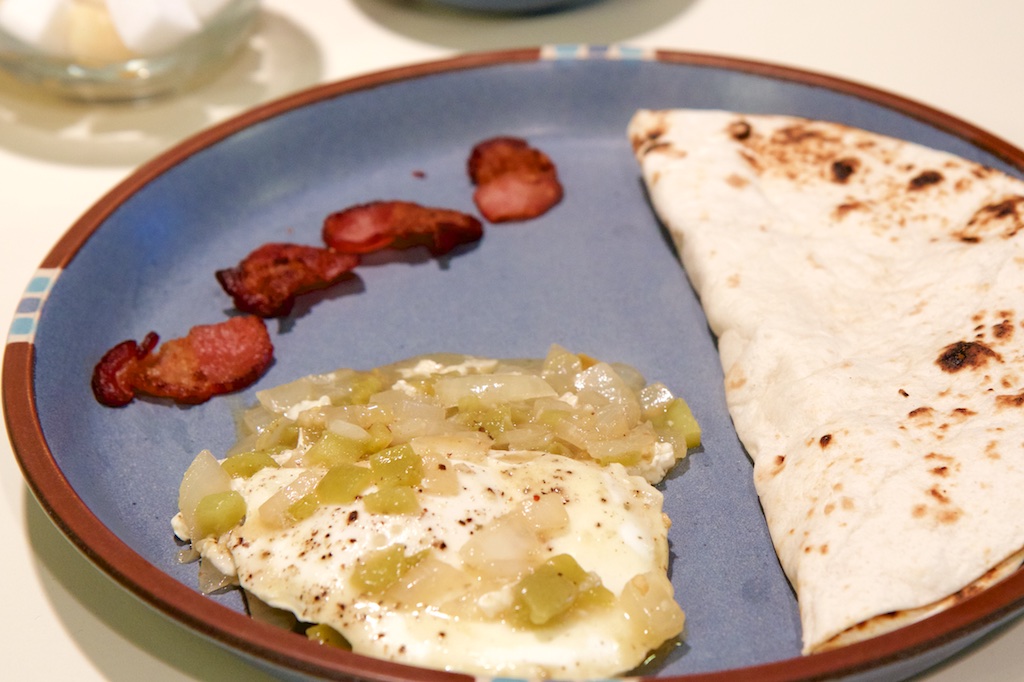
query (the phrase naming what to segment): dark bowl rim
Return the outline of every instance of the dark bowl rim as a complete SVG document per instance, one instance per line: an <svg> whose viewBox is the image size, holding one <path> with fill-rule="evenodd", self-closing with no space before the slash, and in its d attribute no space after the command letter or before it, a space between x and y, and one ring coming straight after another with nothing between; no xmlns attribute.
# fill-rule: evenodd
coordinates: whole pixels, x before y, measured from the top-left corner
<svg viewBox="0 0 1024 682"><path fill-rule="evenodd" d="M63 475L43 435L36 407L33 366L34 347L30 339L8 338L3 361L2 400L5 421L16 458L31 492L56 526L96 566L147 605L203 637L227 647L253 661L312 676L367 679L382 682L456 682L476 679L469 675L424 669L323 647L232 610L184 586L140 556L97 519ZM850 676L910 660L985 631L1024 609L1024 570L931 617L867 641L816 654L733 669L671 677L636 678L662 682L716 682L734 680L793 682ZM193 135L139 167L83 213L51 249L39 269L64 268L111 213L143 187L189 157L248 127L302 107L357 91L439 74L546 59L545 48L533 47L466 54L389 69L318 85L255 107ZM865 84L789 66L714 54L659 49L647 51L643 59L664 63L721 69L826 89L891 109L962 139L1024 173L1024 151L978 127L928 105ZM578 47L582 53L603 48Z"/></svg>

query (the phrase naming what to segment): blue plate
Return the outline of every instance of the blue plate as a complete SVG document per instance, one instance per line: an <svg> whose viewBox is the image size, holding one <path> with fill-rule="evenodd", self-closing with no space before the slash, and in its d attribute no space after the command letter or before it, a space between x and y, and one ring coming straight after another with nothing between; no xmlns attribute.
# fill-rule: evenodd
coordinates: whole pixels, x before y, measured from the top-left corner
<svg viewBox="0 0 1024 682"><path fill-rule="evenodd" d="M197 591L196 566L179 564L170 525L182 472L201 448L222 454L234 439L234 414L253 400L253 391L339 367L370 368L412 355L443 350L492 356L543 356L550 343L634 366L688 399L704 430L704 444L663 485L671 526L672 579L687 616L686 641L642 674L673 680L850 678L891 679L907 676L955 652L1023 608L1024 576L1019 575L926 621L868 642L802 658L795 598L777 562L753 488L750 463L727 416L714 337L648 202L624 129L636 108L704 107L832 119L940 148L1021 176L1022 152L961 121L888 93L806 72L708 55L564 46L464 56L326 85L265 105L190 139L142 167L85 214L53 249L28 288L12 326L5 355L3 398L11 438L28 483L54 521L91 560L141 599L188 627L280 673L396 680L468 679L460 675L430 672L324 648L247 618L236 593L207 598ZM353 281L301 299L291 317L270 323L277 361L257 385L188 409L142 399L120 410L98 405L88 388L92 366L113 344L154 330L167 339L182 335L193 325L221 321L232 307L212 275L266 241L319 242L323 216L349 205L377 199L402 199L474 212L465 159L480 139L507 134L525 137L553 158L566 188L565 200L545 216L526 223L489 226L480 244L437 261L415 251L366 261Z"/></svg>

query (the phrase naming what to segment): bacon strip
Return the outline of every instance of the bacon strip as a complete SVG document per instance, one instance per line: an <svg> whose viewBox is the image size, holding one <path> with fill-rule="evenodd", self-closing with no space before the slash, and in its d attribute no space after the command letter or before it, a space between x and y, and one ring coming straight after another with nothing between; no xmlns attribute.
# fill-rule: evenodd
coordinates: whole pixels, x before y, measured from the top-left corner
<svg viewBox="0 0 1024 682"><path fill-rule="evenodd" d="M287 243L268 243L253 251L235 267L217 271L215 275L222 288L231 296L238 310L263 317L278 317L287 315L291 310L298 295L311 291L327 288L345 278L359 262L358 256L336 252L330 249Z"/></svg>
<svg viewBox="0 0 1024 682"><path fill-rule="evenodd" d="M477 187L474 193L474 201L483 216L491 223L528 220L540 216L560 202L564 193L555 165L545 153L531 146L523 139L512 137L496 137L479 143L472 150L467 165L470 178Z"/></svg>
<svg viewBox="0 0 1024 682"><path fill-rule="evenodd" d="M133 340L126 340L111 348L94 368L91 385L95 396L100 403L113 407L119 407L130 403L135 397L133 378L139 362L149 355L158 342L157 333L149 332L139 345Z"/></svg>
<svg viewBox="0 0 1024 682"><path fill-rule="evenodd" d="M104 355L94 369L91 387L99 403L113 407L125 406L139 394L169 398L179 403L192 404L203 403L215 395L236 391L251 385L268 369L273 360L273 347L263 320L255 316L234 317L216 324L194 326L186 336L168 341L155 351L159 338L155 332L148 333L140 345L131 339L116 345Z"/></svg>
<svg viewBox="0 0 1024 682"><path fill-rule="evenodd" d="M343 253L364 254L387 248L401 249L424 244L434 256L443 255L459 245L479 240L483 234L482 223L474 216L449 209L429 207L406 201L378 201L351 207L326 217L323 228L323 239L330 248Z"/></svg>

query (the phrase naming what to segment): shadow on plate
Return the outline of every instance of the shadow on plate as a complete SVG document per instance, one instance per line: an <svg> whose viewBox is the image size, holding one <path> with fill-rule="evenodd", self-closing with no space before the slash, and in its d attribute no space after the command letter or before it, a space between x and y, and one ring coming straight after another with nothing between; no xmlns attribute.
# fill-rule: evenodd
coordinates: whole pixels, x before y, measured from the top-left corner
<svg viewBox="0 0 1024 682"><path fill-rule="evenodd" d="M425 0L354 0L353 4L369 18L391 30L425 43L465 51L476 51L553 44L580 43L599 45L627 42L634 37L653 30L690 9L699 0L599 0L559 11L527 15L513 15L463 10Z"/></svg>
<svg viewBox="0 0 1024 682"><path fill-rule="evenodd" d="M280 15L263 10L253 36L227 67L212 80L177 95L127 103L95 104L61 99L33 88L6 74L0 75L0 146L21 155L58 163L82 166L133 166L147 160L186 137L255 105L320 82L323 75L322 57L311 38L296 25Z"/></svg>
<svg viewBox="0 0 1024 682"><path fill-rule="evenodd" d="M207 680L244 679L248 682L271 682L275 678L247 663L240 657L204 639L148 608L94 567L55 527L29 492L24 490L24 514L28 537L35 557L40 581L67 634L103 677L112 680L146 679L150 682L159 682L184 679Z"/></svg>

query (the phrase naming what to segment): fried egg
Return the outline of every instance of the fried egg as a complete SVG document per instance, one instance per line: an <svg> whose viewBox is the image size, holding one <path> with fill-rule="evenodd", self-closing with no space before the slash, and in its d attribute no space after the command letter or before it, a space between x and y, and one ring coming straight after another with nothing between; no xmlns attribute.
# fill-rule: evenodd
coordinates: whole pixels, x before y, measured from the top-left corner
<svg viewBox="0 0 1024 682"><path fill-rule="evenodd" d="M357 653L425 667L495 676L562 678L600 677L629 670L641 663L648 652L679 633L684 619L666 576L668 561L667 518L662 512L662 494L642 478L628 475L620 465L598 467L549 453L492 451L484 457L465 458L420 447L427 465L455 472L456 488L434 493L426 485L417 489L421 505L417 514L372 514L361 499L350 504L319 507L311 516L284 528L269 527L258 513L249 513L242 525L214 540L198 543L197 550L266 604L292 612L300 621L327 624L343 634ZM567 554L614 596L610 601L573 610L542 626L524 625L514 617L515 589L521 576L546 559ZM419 561L398 582L379 594L371 594L354 579L364 559L392 548ZM232 482L253 511L310 469L265 467L250 478Z"/></svg>
<svg viewBox="0 0 1024 682"><path fill-rule="evenodd" d="M244 472L204 451L185 474L174 530L203 559L201 573L218 577L210 585L238 584L253 602L292 614L299 622L331 627L358 653L417 666L494 677L582 679L629 673L665 642L681 636L685 620L667 576L669 519L663 512L663 494L654 486L682 456L698 431L684 403L659 384L647 385L629 368L608 365L553 347L545 361L500 361L448 355L414 359L369 372L346 370L309 377L261 394L259 407L245 416L254 433L234 449L247 463Z"/></svg>

